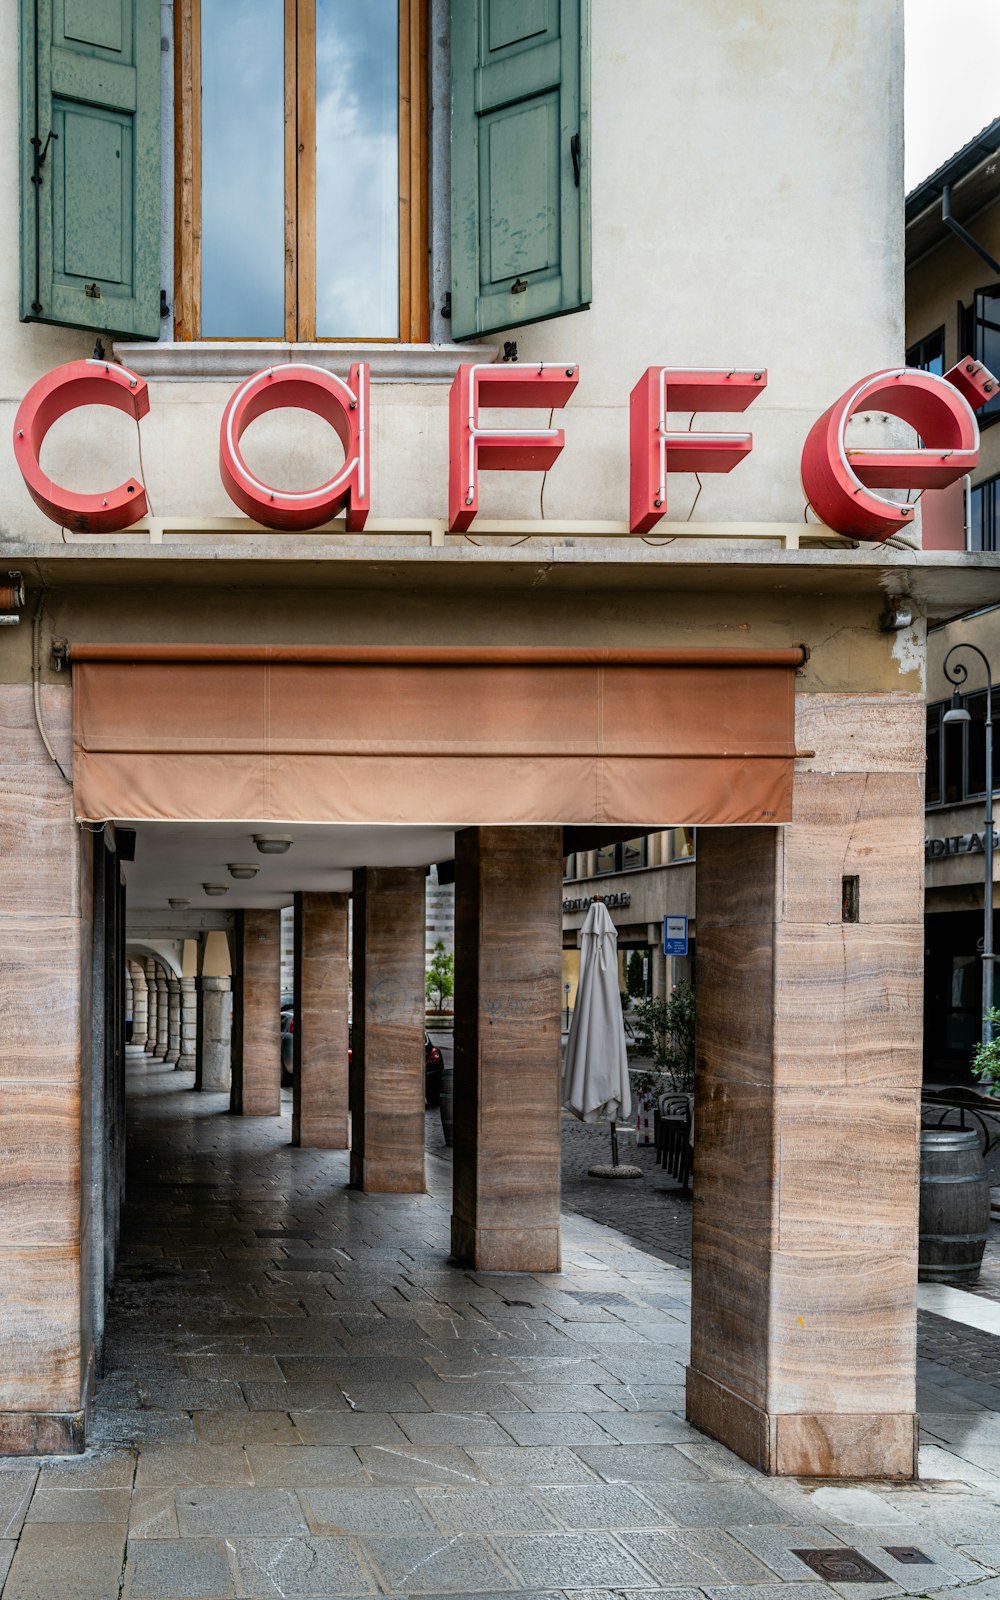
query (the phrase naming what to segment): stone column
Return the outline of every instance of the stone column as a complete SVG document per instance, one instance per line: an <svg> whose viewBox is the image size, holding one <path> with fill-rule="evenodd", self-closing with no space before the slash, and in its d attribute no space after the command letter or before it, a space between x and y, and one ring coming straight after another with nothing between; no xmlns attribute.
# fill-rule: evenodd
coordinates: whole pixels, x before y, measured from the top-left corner
<svg viewBox="0 0 1000 1600"><path fill-rule="evenodd" d="M81 1015L81 993L90 991L93 953L93 837L75 824L65 784L38 739L30 684L3 684L3 870L0 874L0 993L3 997L3 1158L0 1171L0 1455L66 1454L83 1450L88 1366L92 1351L90 1305L103 1288L103 1248L89 1192L93 1146L89 1123L95 1103L90 1025ZM47 733L65 766L71 760L71 690L60 683L40 687Z"/></svg>
<svg viewBox="0 0 1000 1600"><path fill-rule="evenodd" d="M194 977L181 977L180 982L180 1052L176 1064L176 1070L194 1071L196 1062L196 981Z"/></svg>
<svg viewBox="0 0 1000 1600"><path fill-rule="evenodd" d="M294 1021L293 1042L295 1066L293 1096L292 1143L303 1147L345 1149L349 1147L348 1093L348 1019L349 1005L348 920L350 897L347 893L302 892L295 895L294 956Z"/></svg>
<svg viewBox="0 0 1000 1600"><path fill-rule="evenodd" d="M232 1061L232 1111L249 1117L280 1114L280 912L267 910L242 910L236 917Z"/></svg>
<svg viewBox="0 0 1000 1600"><path fill-rule="evenodd" d="M692 1340L686 1404L690 1420L764 1471L790 1475L907 1478L915 1473L916 1430L914 1376L919 1099L921 1080L923 703L916 695L800 695L795 743L814 752L795 774L794 824L786 828L705 828L698 834L698 1077L695 1112ZM859 920L844 920L844 877L858 878Z"/></svg>
<svg viewBox="0 0 1000 1600"><path fill-rule="evenodd" d="M425 1069L424 1056L425 992L425 873L423 868L362 868L353 873L353 1030L350 1081L351 1137L350 1181L352 1186L369 1192L424 1192L424 1150Z"/></svg>
<svg viewBox="0 0 1000 1600"><path fill-rule="evenodd" d="M163 968L157 965L156 970L156 990L157 996L156 1019L156 1043L153 1053L158 1059L166 1060L169 1052L169 986L166 974Z"/></svg>
<svg viewBox="0 0 1000 1600"><path fill-rule="evenodd" d="M144 1048L148 1030L147 987L145 974L141 964L131 960L128 964L132 982L133 1000L133 1044Z"/></svg>
<svg viewBox="0 0 1000 1600"><path fill-rule="evenodd" d="M181 1050L180 1038L181 1024L181 993L180 980L173 975L168 975L168 1046L165 1060L178 1066Z"/></svg>
<svg viewBox="0 0 1000 1600"><path fill-rule="evenodd" d="M231 981L228 976L198 978L200 1029L198 1048L200 1071L195 1087L206 1092L229 1092L231 1088L231 1019L233 998Z"/></svg>
<svg viewBox="0 0 1000 1600"><path fill-rule="evenodd" d="M127 1023L131 1018L134 1028L134 994L130 968L127 962L124 964L123 981L124 1013L123 1020L123 1027L127 1033Z"/></svg>
<svg viewBox="0 0 1000 1600"><path fill-rule="evenodd" d="M464 828L456 836L455 945L456 949L453 1256L480 1271L550 1272L559 1270L561 1047L560 1031L561 963L562 830L557 827Z"/></svg>
<svg viewBox="0 0 1000 1600"><path fill-rule="evenodd" d="M147 1033L144 1047L147 1053L155 1054L157 1043L158 1011L159 997L156 983L157 963L152 958L147 958L144 964L147 986L148 1001L147 1008Z"/></svg>

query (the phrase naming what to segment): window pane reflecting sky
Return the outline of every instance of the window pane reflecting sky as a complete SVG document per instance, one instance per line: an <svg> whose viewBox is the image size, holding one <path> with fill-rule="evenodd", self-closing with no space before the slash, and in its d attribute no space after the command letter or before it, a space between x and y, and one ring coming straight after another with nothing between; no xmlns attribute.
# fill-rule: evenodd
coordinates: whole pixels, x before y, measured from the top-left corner
<svg viewBox="0 0 1000 1600"><path fill-rule="evenodd" d="M398 337L398 65L397 0L317 0L316 123L317 151L317 337Z"/></svg>
<svg viewBox="0 0 1000 1600"><path fill-rule="evenodd" d="M284 119L283 0L202 0L202 332L205 337L282 337L284 333Z"/></svg>

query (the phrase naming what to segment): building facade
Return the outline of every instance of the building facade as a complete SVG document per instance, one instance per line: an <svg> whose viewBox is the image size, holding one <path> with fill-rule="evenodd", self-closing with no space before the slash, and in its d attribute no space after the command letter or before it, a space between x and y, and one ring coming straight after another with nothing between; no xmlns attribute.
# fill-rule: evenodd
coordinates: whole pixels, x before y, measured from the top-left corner
<svg viewBox="0 0 1000 1600"><path fill-rule="evenodd" d="M697 924L699 1051L690 1418L766 1472L911 1477L915 1464L914 1341L921 988L925 626L1000 597L996 556L919 549L919 513L859 485L822 417L864 377L902 362L901 5L843 0L738 15L727 2L560 0L364 6L338 35L324 6L267 7L235 37L212 0L21 6L20 79L9 61L0 109L23 170L2 178L4 410L15 448L0 458L0 511L14 625L0 635L7 770L0 974L7 997L0 1323L0 1449L65 1450L84 1441L121 1195L125 1001L156 1051L194 1057L203 1090L231 1060L234 1114L277 1112L281 908L295 903L295 1142L350 1151L351 1182L363 1192L422 1190L425 871L454 879L456 967L453 1255L480 1270L557 1270L563 901L596 892L605 851L697 835L697 908L683 853L664 868ZM635 937L655 953L660 910L641 888L651 857L631 874ZM969 443L971 420L938 381L918 392ZM878 419L850 425L852 441L891 456ZM347 1075L348 909L352 917L353 1055ZM855 537L858 508L904 542ZM905 493L907 472L883 460L867 477Z"/></svg>
<svg viewBox="0 0 1000 1600"><path fill-rule="evenodd" d="M925 1072L931 1081L970 1081L968 1062L981 1036L984 879L986 669L973 650L957 650L951 668L968 670L969 727L942 723L957 682L943 671L948 652L964 642L982 651L995 673L1000 672L1000 611L977 607L970 615L929 631L927 680ZM997 173L1000 120L987 127L906 198L906 322L907 362L931 371L943 371L965 352L997 366L1000 353L1000 180ZM940 495L924 521L924 543L938 548L996 552L1000 535L1000 401L994 399L980 411L981 445L979 461L966 480ZM994 788L1000 755L994 754Z"/></svg>

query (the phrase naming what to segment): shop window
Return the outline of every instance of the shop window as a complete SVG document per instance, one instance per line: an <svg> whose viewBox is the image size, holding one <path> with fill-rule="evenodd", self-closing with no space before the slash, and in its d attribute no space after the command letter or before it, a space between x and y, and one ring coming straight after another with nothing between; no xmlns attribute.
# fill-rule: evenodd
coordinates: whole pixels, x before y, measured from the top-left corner
<svg viewBox="0 0 1000 1600"><path fill-rule="evenodd" d="M429 335L428 0L175 0L173 318L176 338L426 341ZM21 317L130 337L158 339L172 292L161 271L160 6L141 0L21 0ZM452 265L451 334L466 339L577 310L590 302L589 0L451 0L451 238L435 241Z"/></svg>
<svg viewBox="0 0 1000 1600"><path fill-rule="evenodd" d="M913 345L906 351L905 360L907 366L926 371L939 376L944 374L944 327L942 326Z"/></svg>
<svg viewBox="0 0 1000 1600"><path fill-rule="evenodd" d="M669 857L671 861L691 860L695 858L696 850L696 830L692 827L675 827L668 830L669 848Z"/></svg>
<svg viewBox="0 0 1000 1600"><path fill-rule="evenodd" d="M1000 477L996 476L972 486L970 498L970 515L969 546L970 550L994 551L998 550L998 520L1000 516L1000 495L998 491Z"/></svg>
<svg viewBox="0 0 1000 1600"><path fill-rule="evenodd" d="M564 879L569 880L574 879L577 875L577 858L575 853L571 853L564 858Z"/></svg>
<svg viewBox="0 0 1000 1600"><path fill-rule="evenodd" d="M956 804L985 795L985 726L986 692L978 691L964 698L971 719L968 724L943 725L942 718L950 702L940 702L927 708L927 728L926 806ZM994 739L993 760L993 788L1000 787L1000 734L999 727ZM1000 710L1000 696L994 686L994 715Z"/></svg>

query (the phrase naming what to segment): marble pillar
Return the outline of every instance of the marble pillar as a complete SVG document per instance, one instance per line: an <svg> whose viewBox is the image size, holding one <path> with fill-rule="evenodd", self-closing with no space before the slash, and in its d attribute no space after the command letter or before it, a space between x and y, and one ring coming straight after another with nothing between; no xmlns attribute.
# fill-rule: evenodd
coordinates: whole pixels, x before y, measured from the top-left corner
<svg viewBox="0 0 1000 1600"><path fill-rule="evenodd" d="M486 827L461 829L456 836L455 940L457 981L455 1007L452 1255L478 1270L530 1273L560 1270L560 1195L562 831L557 827Z"/></svg>
<svg viewBox="0 0 1000 1600"><path fill-rule="evenodd" d="M423 1192L425 1188L424 1150L425 1073L424 1050L425 1008L425 872L423 868L362 868L353 874L353 1029L350 1080L351 1139L350 1185L369 1192Z"/></svg>
<svg viewBox="0 0 1000 1600"><path fill-rule="evenodd" d="M350 896L345 893L303 892L295 896L294 978L294 1063L292 1143L304 1147L346 1149L349 1145L348 1095L349 1001L348 923Z"/></svg>
<svg viewBox="0 0 1000 1600"><path fill-rule="evenodd" d="M280 1114L280 912L268 910L241 910L236 917L232 1060L232 1111L249 1117Z"/></svg>
<svg viewBox="0 0 1000 1600"><path fill-rule="evenodd" d="M698 952L691 1351L686 1406L691 1421L765 1472L816 1477L912 1477L917 1443L914 1366L922 1024L924 704L918 695L800 695L796 708L796 744L805 754L796 769L793 822L785 828L705 828L698 833ZM857 911L844 899L844 877L857 878Z"/></svg>

